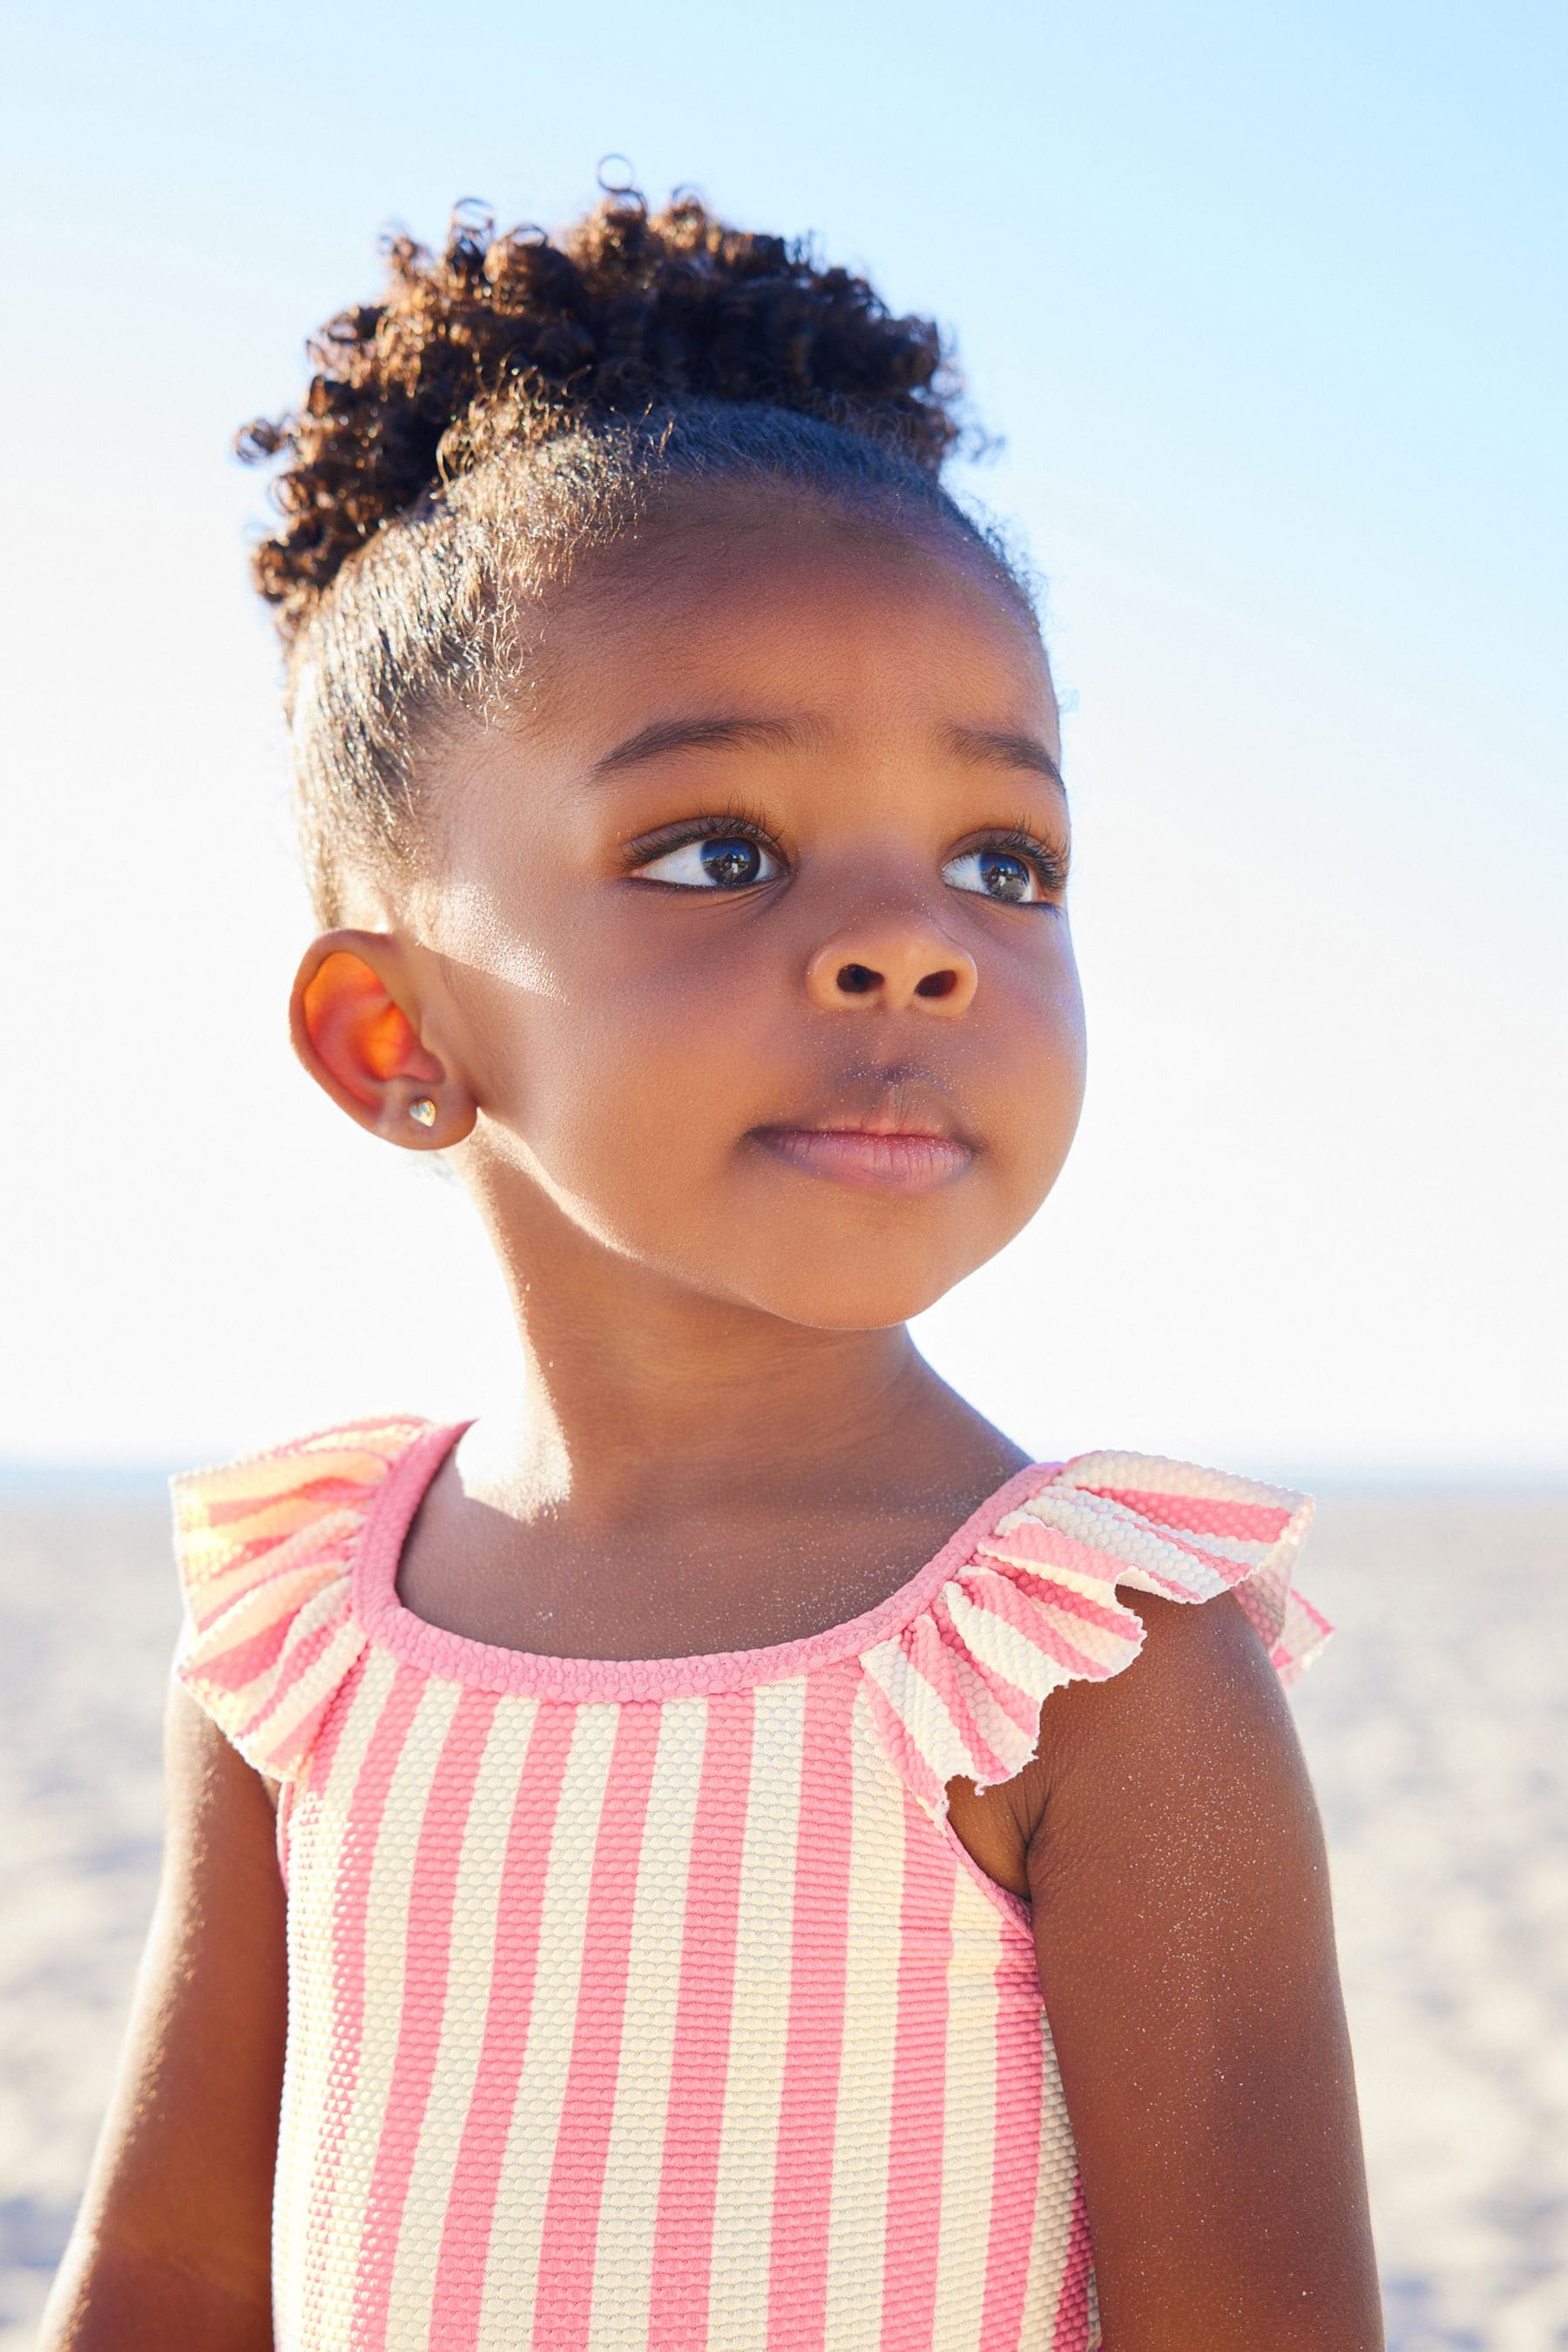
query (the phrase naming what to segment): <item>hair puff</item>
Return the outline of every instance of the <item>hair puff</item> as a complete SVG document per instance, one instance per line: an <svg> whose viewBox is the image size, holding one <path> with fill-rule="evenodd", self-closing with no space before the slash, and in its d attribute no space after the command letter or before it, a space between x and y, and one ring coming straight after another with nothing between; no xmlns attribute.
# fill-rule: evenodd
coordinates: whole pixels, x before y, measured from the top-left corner
<svg viewBox="0 0 1568 2352"><path fill-rule="evenodd" d="M574 429L694 402L748 404L801 413L881 441L933 479L960 436L957 380L934 322L892 316L863 277L817 262L807 242L735 229L716 219L697 194L680 191L657 214L635 192L616 190L557 240L535 227L498 234L481 205L459 205L439 254L400 234L384 240L390 278L381 300L343 310L308 343L314 375L296 414L247 425L235 446L247 462L283 460L271 491L281 524L253 551L253 577L290 643L345 562L392 518L408 513L506 444L536 445Z"/></svg>

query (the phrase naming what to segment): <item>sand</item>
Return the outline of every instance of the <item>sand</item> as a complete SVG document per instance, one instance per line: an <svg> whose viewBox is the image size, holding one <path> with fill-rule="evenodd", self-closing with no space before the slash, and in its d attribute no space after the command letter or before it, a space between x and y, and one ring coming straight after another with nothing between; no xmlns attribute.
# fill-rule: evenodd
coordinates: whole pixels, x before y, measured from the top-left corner
<svg viewBox="0 0 1568 2352"><path fill-rule="evenodd" d="M1568 1499L1337 1499L1323 1503L1302 1580L1342 1633L1296 1692L1297 1712L1326 1817L1393 2352L1545 2352L1568 2344L1568 1652L1552 1602L1568 1576ZM158 1738L163 1684L176 1616L163 1495L154 1483L80 1483L0 1490L0 1659L5 1728L0 1763L6 1836L0 1881L0 2352L26 2347L71 2216L103 2104L155 1881L159 1816Z"/></svg>

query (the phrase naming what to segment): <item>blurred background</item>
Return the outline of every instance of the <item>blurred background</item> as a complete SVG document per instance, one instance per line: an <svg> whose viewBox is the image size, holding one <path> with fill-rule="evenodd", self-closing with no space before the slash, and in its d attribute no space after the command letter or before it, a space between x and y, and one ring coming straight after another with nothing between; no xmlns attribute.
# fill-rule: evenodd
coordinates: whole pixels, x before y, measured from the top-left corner
<svg viewBox="0 0 1568 2352"><path fill-rule="evenodd" d="M156 1868L156 1725L174 1618L163 1476L357 1412L476 1412L510 1371L506 1319L459 1193L342 1120L291 1063L283 1010L309 919L293 864L271 628L243 577L263 488L226 454L237 425L298 394L305 333L378 285L383 229L438 238L456 198L485 198L504 224L574 215L612 151L655 201L688 183L743 225L802 233L953 333L979 419L1005 446L958 481L1022 535L1044 577L1079 843L1074 915L1091 1019L1091 1095L1074 1160L1032 1230L921 1325L931 1357L1023 1444L1048 1456L1107 1444L1215 1461L1314 1488L1324 1499L1304 1581L1342 1629L1297 1708L1328 1819L1394 2351L1568 2345L1568 1900L1560 1726L1568 1677L1552 1605L1568 1569L1568 1202L1563 384L1566 16L1558 5L1404 0L904 5L501 7L62 4L12 19L1 143L7 248L5 924L6 1243L0 1313L0 1638L8 1850L0 1882L0 2347L23 2345L68 2225L104 2093Z"/></svg>

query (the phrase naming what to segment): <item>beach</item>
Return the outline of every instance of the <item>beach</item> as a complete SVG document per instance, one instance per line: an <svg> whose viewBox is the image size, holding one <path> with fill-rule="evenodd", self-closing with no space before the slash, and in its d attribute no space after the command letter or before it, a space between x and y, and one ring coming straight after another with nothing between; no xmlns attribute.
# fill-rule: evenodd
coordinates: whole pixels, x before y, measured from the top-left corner
<svg viewBox="0 0 1568 2352"><path fill-rule="evenodd" d="M1322 1500L1300 1580L1339 1633L1293 1696L1326 1824L1393 2352L1544 2352L1568 2342L1568 1654L1551 1603L1568 1571L1568 1496L1343 1496ZM159 1724L177 1615L164 1492L154 1479L20 1476L0 1489L0 1662L5 1838L0 1877L0 2352L29 2347L102 2112L155 1884L160 1816Z"/></svg>

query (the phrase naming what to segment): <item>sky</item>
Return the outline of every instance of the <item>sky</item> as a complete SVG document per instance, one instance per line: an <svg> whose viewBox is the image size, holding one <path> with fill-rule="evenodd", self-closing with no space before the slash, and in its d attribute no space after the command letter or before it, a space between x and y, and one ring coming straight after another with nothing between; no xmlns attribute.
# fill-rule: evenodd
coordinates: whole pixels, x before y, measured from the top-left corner
<svg viewBox="0 0 1568 2352"><path fill-rule="evenodd" d="M689 182L741 224L804 234L952 333L979 416L1004 446L958 482L1022 537L1043 579L1079 836L1074 919L1091 1024L1089 1101L1068 1171L1028 1232L915 1327L931 1360L1037 1455L1122 1445L1306 1481L1567 1479L1568 976L1563 248L1568 19L1558 7L1405 0L901 5L501 7L98 5L72 1L13 17L0 150L7 236L5 629L5 1106L0 1455L16 1464L197 1464L370 1411L472 1413L510 1377L512 1341L480 1239L457 1188L353 1129L292 1063L283 1013L310 920L293 863L274 641L244 577L263 488L227 454L234 427L298 394L306 332L377 287L384 227L437 239L455 199L482 196L503 221L564 222L593 198L598 160L620 152L653 198Z"/></svg>

